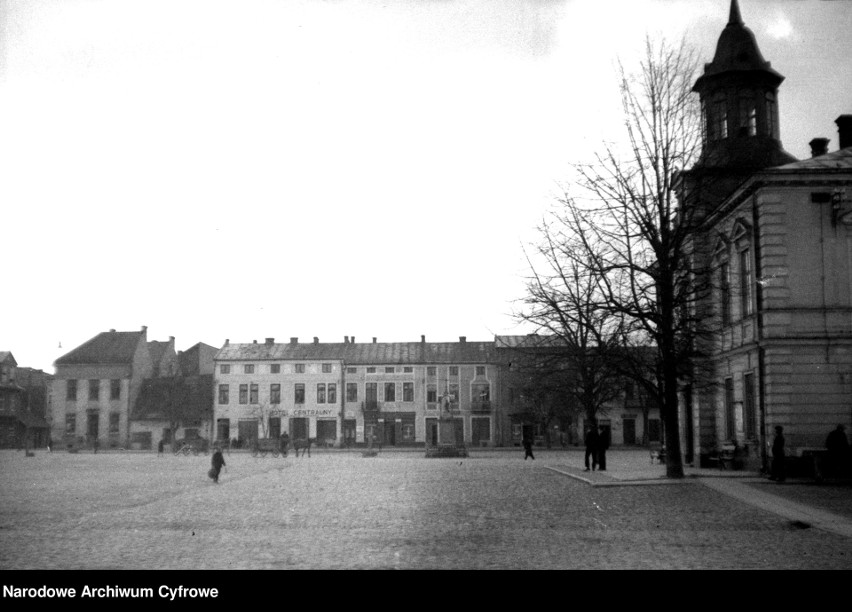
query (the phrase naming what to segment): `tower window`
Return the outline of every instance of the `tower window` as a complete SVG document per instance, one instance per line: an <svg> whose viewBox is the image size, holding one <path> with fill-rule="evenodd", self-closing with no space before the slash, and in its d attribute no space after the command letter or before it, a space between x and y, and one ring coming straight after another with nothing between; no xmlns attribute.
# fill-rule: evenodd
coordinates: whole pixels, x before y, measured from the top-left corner
<svg viewBox="0 0 852 612"><path fill-rule="evenodd" d="M774 138L777 138L776 122L776 101L773 93L767 93L765 97L765 119L766 123L765 127L767 135Z"/></svg>
<svg viewBox="0 0 852 612"><path fill-rule="evenodd" d="M711 138L714 140L720 140L728 138L727 117L727 105L724 98L717 98L713 104L713 115L711 121Z"/></svg>
<svg viewBox="0 0 852 612"><path fill-rule="evenodd" d="M755 136L757 132L757 121L756 108L751 97L747 97L740 99L739 118L740 135L745 136Z"/></svg>

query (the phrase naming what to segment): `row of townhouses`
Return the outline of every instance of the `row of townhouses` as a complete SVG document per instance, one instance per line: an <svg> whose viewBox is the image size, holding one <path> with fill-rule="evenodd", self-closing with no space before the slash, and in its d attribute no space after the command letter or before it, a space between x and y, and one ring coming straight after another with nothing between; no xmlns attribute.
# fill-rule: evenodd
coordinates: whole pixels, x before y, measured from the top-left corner
<svg viewBox="0 0 852 612"><path fill-rule="evenodd" d="M50 436L69 446L90 445L97 439L102 448L153 448L161 441L198 436L212 441L247 444L254 440L276 438L286 432L293 439L312 438L328 446L380 445L394 447L435 445L439 418L455 420L457 443L475 446L520 445L523 436L535 437L539 443L578 444L577 416L546 419L525 400L526 389L515 373L519 348L533 336L498 336L492 341L469 342L464 336L456 342L376 342L359 343L347 336L340 343L300 342L297 337L278 344L273 338L241 344L226 341L218 350L202 342L175 356L173 337L166 342L148 341L146 327L139 332L105 331L57 360ZM626 390L624 400L599 415L612 430L615 443L638 444L647 433L650 441L660 440L659 416L644 413ZM177 375L197 382L190 390L197 409L182 413L177 427L168 414L167 398L146 391Z"/></svg>
<svg viewBox="0 0 852 612"><path fill-rule="evenodd" d="M731 1L728 23L720 33L714 57L692 87L701 105L704 132L700 160L683 173L679 201L702 212L702 228L695 236L697 266L711 271L705 280L712 288L698 306L713 319L714 331L702 344L704 380L685 377L680 392L681 447L687 463L702 461L722 445L735 443L744 449L748 462L765 464L773 428L781 425L793 453L824 445L825 435L839 424L852 427L852 114L837 117L839 148L829 152L830 139L820 136L811 141L812 158L799 161L781 147L779 89L784 77L762 56L753 32L745 26L737 0ZM575 418L555 422L530 409L528 391L512 367L514 350L525 343L524 337L500 336L488 342L459 342L359 343L348 337L339 343L263 341L248 344L196 345L185 363L174 353L174 342L148 342L145 328L140 332L106 332L57 360L48 420L52 437L70 440L103 439L104 445L147 447L177 435L200 435L216 440L248 440L288 433L293 437L308 436L330 444L426 445L435 439L437 418L455 418L458 440L471 445L515 445L524 435L576 444L584 424ZM626 386L621 399L596 416L611 428L614 444L661 439L659 415ZM169 418L152 381L177 372L196 381L187 392L197 410L179 423ZM6 373L0 382L5 440L22 427L19 386Z"/></svg>

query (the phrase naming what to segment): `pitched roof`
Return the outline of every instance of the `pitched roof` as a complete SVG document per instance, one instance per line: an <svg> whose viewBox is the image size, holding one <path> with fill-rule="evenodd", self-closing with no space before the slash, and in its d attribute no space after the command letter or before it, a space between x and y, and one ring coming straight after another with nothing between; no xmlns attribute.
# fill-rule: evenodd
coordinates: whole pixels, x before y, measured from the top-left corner
<svg viewBox="0 0 852 612"><path fill-rule="evenodd" d="M557 336L545 336L537 334L528 334L526 335L501 335L495 336L495 342L496 348L521 348L525 349L530 348L541 348L566 347L565 341Z"/></svg>
<svg viewBox="0 0 852 612"><path fill-rule="evenodd" d="M843 169L847 170L852 169L852 146L839 150L816 157L779 166L772 170L799 170L822 169L830 170L833 169Z"/></svg>
<svg viewBox="0 0 852 612"><path fill-rule="evenodd" d="M494 342L455 342L439 343L422 341L406 343L299 343L275 344L271 343L255 344L227 344L220 349L215 359L219 361L280 360L298 361L341 360L348 364L405 364L428 363L484 363L494 359Z"/></svg>
<svg viewBox="0 0 852 612"><path fill-rule="evenodd" d="M11 357L11 361L15 364L13 365L18 365L12 354L10 351L0 351L0 363L4 362Z"/></svg>
<svg viewBox="0 0 852 612"><path fill-rule="evenodd" d="M127 364L132 363L140 338L145 338L145 331L131 332L111 332L103 332L56 360L55 365Z"/></svg>

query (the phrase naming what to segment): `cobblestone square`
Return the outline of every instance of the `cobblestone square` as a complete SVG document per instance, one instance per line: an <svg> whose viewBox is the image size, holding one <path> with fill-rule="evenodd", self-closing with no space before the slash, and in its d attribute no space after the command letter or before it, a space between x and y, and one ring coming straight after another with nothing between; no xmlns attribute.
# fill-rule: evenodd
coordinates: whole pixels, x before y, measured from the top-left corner
<svg viewBox="0 0 852 612"><path fill-rule="evenodd" d="M852 569L852 540L815 529L798 529L777 515L760 510L692 481L673 486L593 487L547 468L582 461L579 452L537 452L537 461L523 461L521 452L478 452L466 459L425 459L421 452L384 452L372 459L355 452L315 451L312 457L254 458L244 452L226 455L227 466L217 486L206 477L210 456L158 456L154 453L38 453L31 459L16 451L1 451L0 456L0 569L752 569Z"/></svg>

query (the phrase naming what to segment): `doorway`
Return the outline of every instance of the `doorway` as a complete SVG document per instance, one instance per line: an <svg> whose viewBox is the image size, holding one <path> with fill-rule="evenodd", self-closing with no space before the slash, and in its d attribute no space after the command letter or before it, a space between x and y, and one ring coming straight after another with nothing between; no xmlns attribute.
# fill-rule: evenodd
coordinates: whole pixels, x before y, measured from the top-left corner
<svg viewBox="0 0 852 612"><path fill-rule="evenodd" d="M99 412L94 412L87 415L87 437L91 439L97 439L99 434Z"/></svg>
<svg viewBox="0 0 852 612"><path fill-rule="evenodd" d="M289 426L290 436L292 440L307 439L309 430L308 425L308 418L290 418L290 422Z"/></svg>
<svg viewBox="0 0 852 612"><path fill-rule="evenodd" d="M396 423L392 420L386 420L384 423L384 431L383 442L385 445L394 446L396 445Z"/></svg>
<svg viewBox="0 0 852 612"><path fill-rule="evenodd" d="M343 423L343 430L344 446L353 446L356 441L356 420L352 419L346 419Z"/></svg>
<svg viewBox="0 0 852 612"><path fill-rule="evenodd" d="M623 421L623 443L626 445L636 445L636 420L632 418L628 419L626 417Z"/></svg>

